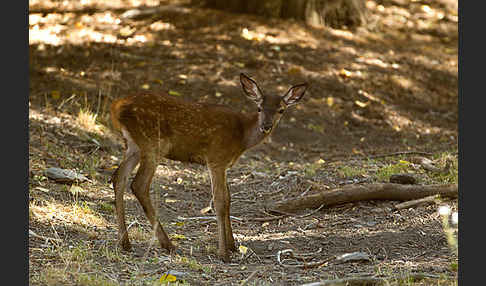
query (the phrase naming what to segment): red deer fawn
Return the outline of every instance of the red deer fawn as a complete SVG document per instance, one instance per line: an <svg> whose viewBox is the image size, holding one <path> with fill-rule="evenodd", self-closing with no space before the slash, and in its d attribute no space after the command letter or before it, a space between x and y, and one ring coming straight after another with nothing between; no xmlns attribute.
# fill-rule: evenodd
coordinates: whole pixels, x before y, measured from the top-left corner
<svg viewBox="0 0 486 286"><path fill-rule="evenodd" d="M128 186L128 177L139 162L140 166L130 187L140 203L157 236L161 247L171 251L176 250L158 220L149 195L150 185L160 158L166 158L183 162L205 164L209 170L214 206L217 218L218 230L218 255L225 262L230 262L230 251L236 251L230 220L230 195L227 185L226 170L234 164L242 153L263 141L274 130L286 108L296 104L301 100L308 84L302 84L291 87L284 96L272 95L264 95L254 80L242 73L239 78L244 92L257 106L257 112L247 115L224 106L219 105L191 102L167 95L135 95L115 100L111 106L111 117L114 127L121 132L125 142L125 151L123 161L113 175L119 243L125 251L131 248L126 227L123 196Z"/></svg>

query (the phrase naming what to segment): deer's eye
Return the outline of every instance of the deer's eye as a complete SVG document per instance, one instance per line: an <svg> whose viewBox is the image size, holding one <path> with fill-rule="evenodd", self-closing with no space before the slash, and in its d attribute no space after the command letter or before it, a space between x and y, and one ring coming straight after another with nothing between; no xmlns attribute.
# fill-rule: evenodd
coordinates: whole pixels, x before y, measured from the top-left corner
<svg viewBox="0 0 486 286"><path fill-rule="evenodd" d="M279 112L278 113L282 114L285 110L286 109L281 109L277 111Z"/></svg>

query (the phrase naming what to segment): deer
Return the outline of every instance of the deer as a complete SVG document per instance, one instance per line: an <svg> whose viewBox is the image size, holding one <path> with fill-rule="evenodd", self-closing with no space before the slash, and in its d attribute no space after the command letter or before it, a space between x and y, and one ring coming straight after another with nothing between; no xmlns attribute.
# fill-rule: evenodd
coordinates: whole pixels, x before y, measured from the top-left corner
<svg viewBox="0 0 486 286"><path fill-rule="evenodd" d="M129 185L129 176L138 164L138 169L130 187L141 206L152 227L161 247L171 253L177 250L158 220L149 193L151 183L158 164L162 158L184 162L206 165L209 173L212 195L218 230L218 246L217 255L224 262L231 262L230 252L237 251L230 221L230 194L227 183L227 169L233 166L243 153L262 142L269 136L278 124L285 110L289 107L298 104L304 95L309 83L304 83L292 86L283 96L270 94L265 95L255 81L243 72L239 77L242 89L247 98L254 102L257 108L252 113L244 113L224 105L194 102L164 93L132 95L114 100L110 107L112 125L121 135L124 141L124 152L122 161L112 176L112 180L115 197L115 206L118 229L118 246L127 251L131 250L125 219L124 201L123 196Z"/></svg>

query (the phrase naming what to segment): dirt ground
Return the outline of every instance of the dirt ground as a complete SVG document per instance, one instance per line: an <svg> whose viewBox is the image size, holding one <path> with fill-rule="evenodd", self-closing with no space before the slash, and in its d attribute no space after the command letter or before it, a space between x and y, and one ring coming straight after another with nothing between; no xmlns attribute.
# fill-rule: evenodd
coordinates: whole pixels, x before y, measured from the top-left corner
<svg viewBox="0 0 486 286"><path fill-rule="evenodd" d="M258 222L254 218L272 218L266 210L273 202L355 183L386 182L395 171L413 173L421 184L457 183L458 59L457 1L366 1L370 14L367 24L355 31L310 27L298 22L229 13L186 5L185 1L65 1L29 0L29 68L30 86L29 109L29 230L38 235L29 235L29 281L31 285L157 285L169 270L181 285L238 285L250 276L247 285L297 285L329 279L352 277L386 277L391 285L457 285L457 255L451 253L437 209L440 204L457 211L457 200L443 200L437 204L394 210L395 201L368 201L323 208L316 212L305 210L284 218ZM184 254L171 256L158 247L142 209L132 194L125 194L127 218L134 251L124 252L116 247L117 233L111 175L122 158L122 142L111 130L108 105L115 99L129 94L162 91L191 100L225 104L248 113L256 107L243 96L238 80L241 71L251 75L267 93L283 93L293 84L308 82L310 86L302 103L288 110L269 141L245 153L227 175L232 197L233 232L241 253L233 253L232 263L225 264L216 258L216 222L199 212L210 202L210 183L205 167L166 160L158 167L151 191L164 227ZM277 260L277 252L290 248L296 253L313 253L308 263L329 258L329 262L315 267L283 267ZM48 179L44 172L49 166L75 170L89 178L89 183L60 184ZM411 162L416 154L384 155L412 151L421 152L445 172L437 174ZM370 260L340 263L330 257L358 251L369 254ZM393 279L423 272L429 278L418 281ZM126 11L137 8L151 12L136 18L127 17ZM299 262L288 257L286 265Z"/></svg>

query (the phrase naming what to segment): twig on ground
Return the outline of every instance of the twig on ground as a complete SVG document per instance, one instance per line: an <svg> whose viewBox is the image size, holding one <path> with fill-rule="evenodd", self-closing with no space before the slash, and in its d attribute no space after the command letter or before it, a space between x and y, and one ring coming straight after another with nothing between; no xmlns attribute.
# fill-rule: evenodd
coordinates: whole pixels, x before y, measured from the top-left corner
<svg viewBox="0 0 486 286"><path fill-rule="evenodd" d="M431 204L437 202L440 197L440 195L431 195L433 196L429 196L422 198L414 200L412 200L401 203L395 205L394 208L398 210L416 206L424 204Z"/></svg>
<svg viewBox="0 0 486 286"><path fill-rule="evenodd" d="M402 152L397 152L385 154L374 155L368 156L363 156L366 158L371 159L387 157L393 156L406 155L413 155L417 154L422 155L432 155L432 153L419 151L400 151Z"/></svg>
<svg viewBox="0 0 486 286"><path fill-rule="evenodd" d="M131 227L135 224L136 224L140 225L139 221L135 219L135 220L130 223L127 227L127 233Z"/></svg>
<svg viewBox="0 0 486 286"><path fill-rule="evenodd" d="M251 221L264 222L275 220L278 220L286 217L289 215L282 215L278 216L274 216L258 218L251 218L247 219L247 221Z"/></svg>
<svg viewBox="0 0 486 286"><path fill-rule="evenodd" d="M262 263L263 263L263 262L253 249L252 249L248 247L248 248L250 251L249 255L247 255L244 257L243 258L240 263L244 262L245 261L250 257L254 255L255 255L259 262Z"/></svg>
<svg viewBox="0 0 486 286"><path fill-rule="evenodd" d="M61 110L62 106L71 100L78 95L74 94L72 94L72 96L64 100L57 106L57 110Z"/></svg>
<svg viewBox="0 0 486 286"><path fill-rule="evenodd" d="M167 204L163 204L165 207L175 212L179 212L180 211L175 208L166 203Z"/></svg>
<svg viewBox="0 0 486 286"><path fill-rule="evenodd" d="M319 189L325 188L327 189L331 188L328 185L317 183L310 180L305 180L314 187L317 187Z"/></svg>
<svg viewBox="0 0 486 286"><path fill-rule="evenodd" d="M258 269L254 271L247 277L247 278L240 283L240 286L243 286L247 284L250 280L251 279L255 276L258 271Z"/></svg>
<svg viewBox="0 0 486 286"><path fill-rule="evenodd" d="M318 208L306 214L296 216L296 215L289 213L285 213L281 212L284 214L278 216L274 216L261 218L252 218L246 220L248 221L256 221L263 222L281 219L286 217L303 218L309 216L310 216L321 210L324 206L324 204L321 204ZM275 211L273 212L282 213L279 211ZM274 211L272 210L271 210L272 212Z"/></svg>
<svg viewBox="0 0 486 286"><path fill-rule="evenodd" d="M63 240L56 238L52 238L36 234L36 233L29 229L29 236L35 237L36 238L43 239L47 241L55 241L60 242Z"/></svg>
<svg viewBox="0 0 486 286"><path fill-rule="evenodd" d="M422 280L428 278L437 279L441 276L432 274L422 273L413 273L411 274L398 276L382 277L371 277L365 276L351 277L339 279L327 280L317 282L302 284L299 286L343 286L374 285L390 285L390 281L405 281L411 279L415 281Z"/></svg>
<svg viewBox="0 0 486 286"><path fill-rule="evenodd" d="M300 194L300 196L304 196L312 187L312 185L309 185L305 191L304 192Z"/></svg>
<svg viewBox="0 0 486 286"><path fill-rule="evenodd" d="M291 249L285 249L277 252L277 260L279 264L283 267L290 268L306 268L317 267L322 265L336 258L336 256L332 256L326 259L307 263L306 261L312 260L316 255L316 254L321 252L323 248L320 248L317 252L311 253L299 254L295 254L293 250ZM284 260L280 259L283 254L287 254L292 258L296 260L303 261L303 262L304 263L288 265L290 264L283 264Z"/></svg>
<svg viewBox="0 0 486 286"><path fill-rule="evenodd" d="M321 210L324 206L324 204L321 204L318 208L306 214L302 215L296 216L296 218L303 218L314 214Z"/></svg>
<svg viewBox="0 0 486 286"><path fill-rule="evenodd" d="M191 217L186 218L184 217L178 216L177 219L182 220L217 220L217 217L215 216L209 216ZM241 222L246 221L243 219L238 217L232 216L230 216L230 219Z"/></svg>

